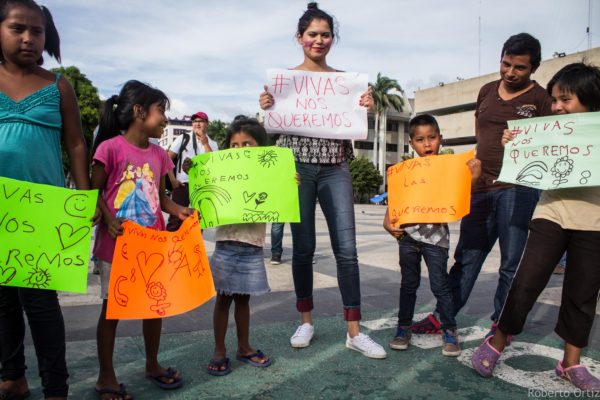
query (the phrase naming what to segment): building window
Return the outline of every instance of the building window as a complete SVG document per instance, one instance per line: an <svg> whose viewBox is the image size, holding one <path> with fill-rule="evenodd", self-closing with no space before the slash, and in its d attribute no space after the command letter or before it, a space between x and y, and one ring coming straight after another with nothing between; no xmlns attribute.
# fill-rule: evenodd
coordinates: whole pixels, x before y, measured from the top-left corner
<svg viewBox="0 0 600 400"><path fill-rule="evenodd" d="M190 131L186 129L173 129L173 132L174 136L178 136L184 133L188 133Z"/></svg>
<svg viewBox="0 0 600 400"><path fill-rule="evenodd" d="M354 144L355 149L370 150L372 150L374 146L373 147L373 142L363 141L355 141Z"/></svg>
<svg viewBox="0 0 600 400"><path fill-rule="evenodd" d="M399 145L395 144L386 143L386 151L391 152L397 152L398 148L398 146Z"/></svg>
<svg viewBox="0 0 600 400"><path fill-rule="evenodd" d="M387 125L386 130L389 131L398 132L399 125L399 121L395 120L389 120L391 121L387 121Z"/></svg>
<svg viewBox="0 0 600 400"><path fill-rule="evenodd" d="M368 129L375 129L375 123L374 119L369 117L368 120Z"/></svg>
<svg viewBox="0 0 600 400"><path fill-rule="evenodd" d="M409 152L409 146L408 144L404 144L404 154L408 154Z"/></svg>

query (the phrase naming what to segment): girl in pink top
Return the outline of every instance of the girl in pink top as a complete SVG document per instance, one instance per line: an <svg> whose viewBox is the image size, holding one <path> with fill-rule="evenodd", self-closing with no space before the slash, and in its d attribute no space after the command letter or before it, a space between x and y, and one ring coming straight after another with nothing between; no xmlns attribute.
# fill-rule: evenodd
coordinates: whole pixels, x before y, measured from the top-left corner
<svg viewBox="0 0 600 400"><path fill-rule="evenodd" d="M132 80L126 83L118 96L113 96L105 102L101 115L98 135L94 144L92 172L92 187L99 189L102 194L98 201L102 211L102 222L99 226L93 253L99 260L101 272L101 288L103 303L97 330L97 341L100 369L95 389L102 399L131 399L123 384L118 382L113 365L113 356L115 337L118 320L106 320L107 299L111 265L117 236L123 233L121 223L126 219L157 230L165 230L165 223L162 210L183 220L192 214L192 210L178 205L165 195L165 174L174 167L172 161L161 147L149 142L149 138L160 138L167 123L165 112L170 102L163 92L140 82ZM143 320L143 326L146 354L146 377L164 390L181 387L183 383L179 372L171 368L162 368L157 359L162 321L161 318Z"/></svg>

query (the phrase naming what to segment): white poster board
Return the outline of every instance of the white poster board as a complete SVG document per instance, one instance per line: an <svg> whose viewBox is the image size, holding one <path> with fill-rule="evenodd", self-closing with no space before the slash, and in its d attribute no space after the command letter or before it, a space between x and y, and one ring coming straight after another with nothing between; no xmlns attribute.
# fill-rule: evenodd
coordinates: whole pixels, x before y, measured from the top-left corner
<svg viewBox="0 0 600 400"><path fill-rule="evenodd" d="M313 72L296 70L276 69L267 69L268 91L274 96L275 104L270 108L265 110L264 125L268 133L277 134L290 134L311 137L339 139L366 139L368 131L367 120L367 109L359 104L361 95L366 92L368 85L368 76L362 73L342 72Z"/></svg>

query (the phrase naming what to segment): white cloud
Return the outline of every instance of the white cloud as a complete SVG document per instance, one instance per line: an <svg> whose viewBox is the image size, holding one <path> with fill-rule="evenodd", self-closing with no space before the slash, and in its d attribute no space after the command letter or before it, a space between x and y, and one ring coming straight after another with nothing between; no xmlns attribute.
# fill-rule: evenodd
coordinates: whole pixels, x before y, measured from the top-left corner
<svg viewBox="0 0 600 400"><path fill-rule="evenodd" d="M42 0L53 14L62 39L63 65L76 65L91 79L105 98L117 92L126 80L135 79L148 82L166 92L172 99L171 117L204 110L211 118L229 120L238 113L253 114L258 110L257 98L265 78L265 69L271 67L290 68L302 62L302 54L294 39L296 24L306 5L305 1L260 0L253 2L237 0L177 0L132 0L110 1L88 0ZM378 72L398 80L410 97L415 89L434 86L440 81L446 82L497 71L501 45L510 35L523 31L530 32L542 42L543 58L550 58L554 51L574 52L586 49L585 30L588 23L588 2L583 0L465 0L455 1L433 0L375 0L368 2L360 0L323 0L319 6L334 14L340 23L340 40L327 58L329 64L342 70L367 72L372 82ZM593 4L593 46L600 46L600 4Z"/></svg>

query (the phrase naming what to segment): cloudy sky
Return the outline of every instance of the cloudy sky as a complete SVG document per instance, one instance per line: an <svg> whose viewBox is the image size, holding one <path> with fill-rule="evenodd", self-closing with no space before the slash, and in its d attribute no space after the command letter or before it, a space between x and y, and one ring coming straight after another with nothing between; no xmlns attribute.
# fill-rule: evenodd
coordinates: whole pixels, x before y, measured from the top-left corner
<svg viewBox="0 0 600 400"><path fill-rule="evenodd" d="M98 87L103 98L117 93L125 80L136 79L149 83L168 93L172 103L170 117L180 117L202 109L212 118L228 121L237 114L253 114L258 110L257 99L263 85L267 68L288 68L302 63L302 51L294 39L297 22L305 8L306 0L39 0L53 13L62 41L63 66L76 65ZM554 52L574 53L588 49L587 26L591 25L591 47L600 47L600 0L321 0L320 7L334 15L339 23L340 39L328 56L328 64L338 69L368 73L370 82L374 81L378 72L398 80L408 97L413 97L413 91L434 86L439 82L449 82L497 71L502 44L511 35L525 30L541 40L543 59L551 58ZM57 63L47 62L45 67L54 67Z"/></svg>

